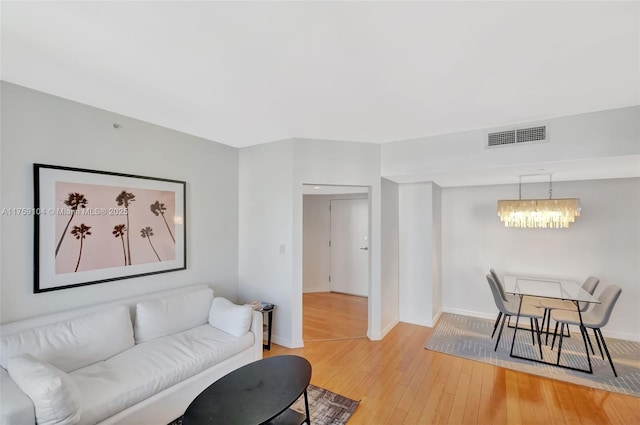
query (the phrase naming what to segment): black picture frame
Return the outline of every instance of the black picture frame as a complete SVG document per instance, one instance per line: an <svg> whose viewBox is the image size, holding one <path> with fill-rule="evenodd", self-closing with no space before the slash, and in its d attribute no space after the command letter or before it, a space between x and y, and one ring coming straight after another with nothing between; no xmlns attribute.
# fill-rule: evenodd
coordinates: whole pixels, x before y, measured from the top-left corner
<svg viewBox="0 0 640 425"><path fill-rule="evenodd" d="M186 194L186 181L104 171L34 163L34 294L187 269Z"/></svg>

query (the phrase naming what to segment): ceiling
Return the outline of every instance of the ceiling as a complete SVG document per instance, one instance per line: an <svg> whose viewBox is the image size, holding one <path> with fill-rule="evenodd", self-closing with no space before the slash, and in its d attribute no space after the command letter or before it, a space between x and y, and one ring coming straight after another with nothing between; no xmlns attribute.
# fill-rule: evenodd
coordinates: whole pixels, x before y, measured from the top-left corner
<svg viewBox="0 0 640 425"><path fill-rule="evenodd" d="M379 143L550 118L639 104L639 11L638 2L266 2L24 2L2 1L1 79L238 148L292 137Z"/></svg>

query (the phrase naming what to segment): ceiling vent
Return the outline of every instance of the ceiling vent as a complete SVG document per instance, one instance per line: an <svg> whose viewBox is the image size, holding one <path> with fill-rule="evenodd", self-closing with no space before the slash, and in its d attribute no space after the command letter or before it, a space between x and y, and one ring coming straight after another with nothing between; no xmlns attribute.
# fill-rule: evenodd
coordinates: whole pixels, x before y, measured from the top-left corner
<svg viewBox="0 0 640 425"><path fill-rule="evenodd" d="M487 140L487 146L490 147L519 144L519 143L536 142L542 142L547 141L547 135L546 126L538 126L529 128L517 129L488 133Z"/></svg>

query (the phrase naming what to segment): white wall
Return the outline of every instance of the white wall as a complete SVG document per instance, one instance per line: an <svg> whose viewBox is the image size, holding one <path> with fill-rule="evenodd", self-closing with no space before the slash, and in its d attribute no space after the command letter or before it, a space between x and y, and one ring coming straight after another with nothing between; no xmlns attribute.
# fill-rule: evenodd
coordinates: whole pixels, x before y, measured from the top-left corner
<svg viewBox="0 0 640 425"><path fill-rule="evenodd" d="M380 209L379 146L359 143L335 142L296 139L265 144L241 149L239 159L239 296L244 302L255 298L272 302L278 306L274 316L273 341L290 348L303 346L302 333L303 245L303 184L323 184L357 186L369 186L371 241L371 282L369 302L369 338L380 340Z"/></svg>
<svg viewBox="0 0 640 425"><path fill-rule="evenodd" d="M267 301L277 305L273 317L274 322L272 338L275 343L288 347L302 347L302 334L294 332L294 322L302 319L295 307L296 300L301 298L301 285L298 294L293 290L292 261L294 249L293 240L293 145L293 141L289 140L254 146L240 150L239 163L239 272L238 288L239 298L244 302L255 300Z"/></svg>
<svg viewBox="0 0 640 425"><path fill-rule="evenodd" d="M444 311L495 318L496 310L484 276L492 266L500 275L515 274L562 277L582 282L591 274L602 280L596 291L596 297L606 285L615 284L622 287L622 294L613 312L610 323L603 331L607 335L634 340L640 339L640 201L640 178L562 182L554 184L554 197L579 197L583 211L577 221L567 229L523 229L505 228L497 216L496 209L497 200L512 198L517 191L517 185L504 185L449 188L442 191L442 251L443 307ZM523 193L528 197L543 197L549 187L545 184L523 184Z"/></svg>
<svg viewBox="0 0 640 425"><path fill-rule="evenodd" d="M2 248L0 279L1 308L0 319L2 323L24 318L161 290L200 283L210 284L218 295L236 299L237 267L237 216L238 152L233 148L105 111L3 82L1 88L1 197L1 208L32 207L34 202L32 167L34 162L181 180L187 181L187 270L111 282L37 294L33 294L33 217L15 216L1 216ZM119 130L114 129L112 123L122 124Z"/></svg>
<svg viewBox="0 0 640 425"><path fill-rule="evenodd" d="M303 237L302 208L302 184L325 184L369 187L370 221L370 248L369 252L371 269L370 276L368 315L369 326L368 337L373 340L382 339L381 302L380 271L381 267L381 209L380 146L375 144L297 139L294 145L294 204L293 208L294 250L293 268L295 298L299 297L300 319L294 323L302 323L301 299L302 295L302 241ZM302 335L302 327L295 333Z"/></svg>
<svg viewBox="0 0 640 425"><path fill-rule="evenodd" d="M381 308L382 336L387 334L399 320L399 196L399 185L387 179L381 179L381 194L382 198L381 223L381 296L382 301Z"/></svg>
<svg viewBox="0 0 640 425"><path fill-rule="evenodd" d="M414 183L399 185L399 321L432 327L439 313L440 299L434 297L440 297L440 270L439 219L440 191L438 186L432 183Z"/></svg>

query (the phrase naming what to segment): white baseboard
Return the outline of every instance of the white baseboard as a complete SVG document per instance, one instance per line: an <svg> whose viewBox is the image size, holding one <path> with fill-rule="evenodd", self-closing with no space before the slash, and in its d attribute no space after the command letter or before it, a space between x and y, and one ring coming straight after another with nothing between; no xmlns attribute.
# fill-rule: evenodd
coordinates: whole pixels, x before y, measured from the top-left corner
<svg viewBox="0 0 640 425"><path fill-rule="evenodd" d="M382 339L400 322L396 319L383 328L381 332L381 339Z"/></svg>
<svg viewBox="0 0 640 425"><path fill-rule="evenodd" d="M329 292L329 290L328 288L316 287L312 287L310 288L303 288L303 293L312 293L325 292Z"/></svg>
<svg viewBox="0 0 640 425"><path fill-rule="evenodd" d="M278 335L272 334L272 338L271 342L284 347L292 349L296 348L300 348L304 347L304 341L302 340L298 340L294 341L288 338L282 338L282 337Z"/></svg>

